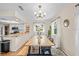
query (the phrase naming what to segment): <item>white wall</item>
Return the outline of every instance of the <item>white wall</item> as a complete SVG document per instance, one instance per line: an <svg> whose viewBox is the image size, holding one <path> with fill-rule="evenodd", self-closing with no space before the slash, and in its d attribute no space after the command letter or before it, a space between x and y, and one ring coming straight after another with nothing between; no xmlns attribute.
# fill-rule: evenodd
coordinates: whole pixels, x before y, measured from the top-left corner
<svg viewBox="0 0 79 59"><path fill-rule="evenodd" d="M61 25L62 29L61 27L62 31L61 34L62 32L61 45L61 49L68 55L75 55L75 26L74 13L74 6L75 8L74 4L70 4L66 5L58 15L59 16L61 17ZM70 24L69 23L69 27L64 27L63 23L65 19L68 19Z"/></svg>
<svg viewBox="0 0 79 59"><path fill-rule="evenodd" d="M14 10L10 10L4 11L0 10L0 16L14 16L15 15L15 11Z"/></svg>
<svg viewBox="0 0 79 59"><path fill-rule="evenodd" d="M17 20L21 20L18 22L22 23L26 23L23 21L26 19L21 15L22 14L18 12L20 11L16 10L14 16L17 18L19 19Z"/></svg>

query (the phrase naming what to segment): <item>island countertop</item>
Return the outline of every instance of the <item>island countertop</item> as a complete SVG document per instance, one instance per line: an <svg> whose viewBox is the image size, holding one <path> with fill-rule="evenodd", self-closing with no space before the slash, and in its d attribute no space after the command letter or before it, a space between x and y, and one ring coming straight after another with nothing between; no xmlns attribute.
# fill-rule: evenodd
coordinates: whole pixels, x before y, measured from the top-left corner
<svg viewBox="0 0 79 59"><path fill-rule="evenodd" d="M15 37L22 36L28 34L25 32L19 32L21 33L16 33L5 35L2 36L4 37ZM0 36L1 38L1 34Z"/></svg>

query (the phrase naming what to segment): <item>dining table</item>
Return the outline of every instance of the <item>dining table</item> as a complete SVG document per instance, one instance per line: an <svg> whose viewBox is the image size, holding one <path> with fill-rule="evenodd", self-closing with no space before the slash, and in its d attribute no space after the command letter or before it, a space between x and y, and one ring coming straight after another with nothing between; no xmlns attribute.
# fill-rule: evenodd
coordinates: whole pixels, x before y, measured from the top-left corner
<svg viewBox="0 0 79 59"><path fill-rule="evenodd" d="M50 47L51 50L51 46L54 46L55 45L53 41L52 43L46 35L42 35L40 36L36 35L32 37L29 42L27 42L26 46L29 46L30 47L29 52L30 53L32 49L32 51L35 50L36 52L35 48L36 47L39 47L37 48L36 48L38 51L37 50L38 54L40 55L41 53L41 49L42 47L47 48L45 47ZM34 54L35 53L33 53L33 54ZM36 54L37 54L37 53L36 53Z"/></svg>

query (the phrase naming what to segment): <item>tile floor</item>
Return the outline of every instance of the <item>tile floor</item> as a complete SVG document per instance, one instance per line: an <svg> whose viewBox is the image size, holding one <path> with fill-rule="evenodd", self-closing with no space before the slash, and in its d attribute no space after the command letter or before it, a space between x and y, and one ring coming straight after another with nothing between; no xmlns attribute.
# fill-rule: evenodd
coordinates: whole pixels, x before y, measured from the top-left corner
<svg viewBox="0 0 79 59"><path fill-rule="evenodd" d="M52 56L67 56L59 49L51 49L51 52Z"/></svg>

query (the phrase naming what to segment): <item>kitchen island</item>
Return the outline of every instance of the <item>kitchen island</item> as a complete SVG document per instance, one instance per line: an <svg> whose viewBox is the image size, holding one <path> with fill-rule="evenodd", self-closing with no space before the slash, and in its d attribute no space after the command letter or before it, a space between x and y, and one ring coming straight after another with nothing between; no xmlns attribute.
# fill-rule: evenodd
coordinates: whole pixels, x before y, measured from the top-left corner
<svg viewBox="0 0 79 59"><path fill-rule="evenodd" d="M27 42L30 37L29 32L28 34L24 32L25 33L19 33L6 35L2 38L5 40L10 40L10 51L13 52L17 51L18 50L23 46L23 44Z"/></svg>

